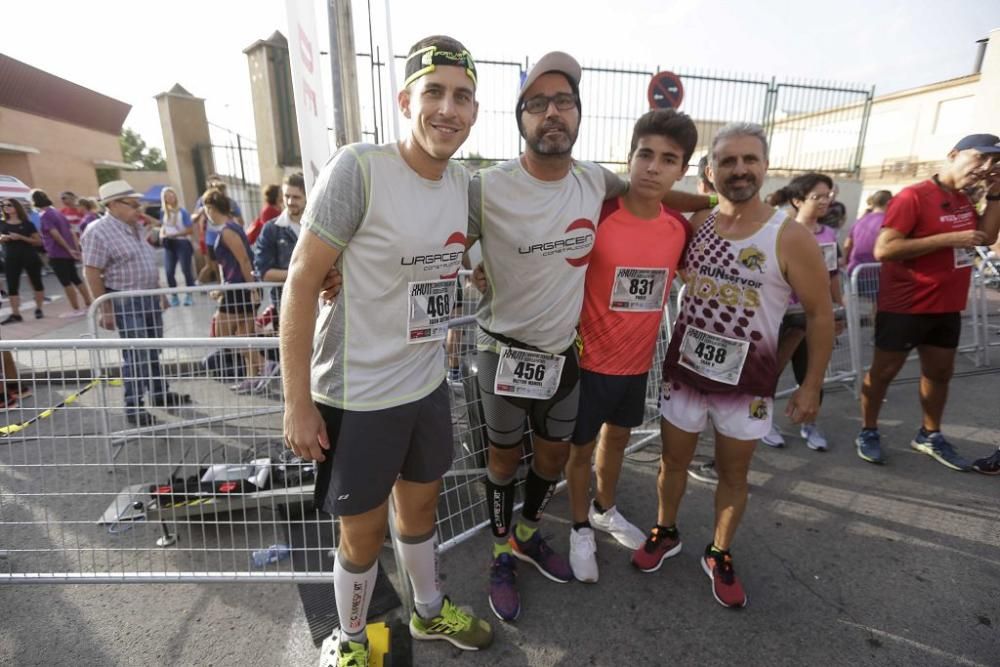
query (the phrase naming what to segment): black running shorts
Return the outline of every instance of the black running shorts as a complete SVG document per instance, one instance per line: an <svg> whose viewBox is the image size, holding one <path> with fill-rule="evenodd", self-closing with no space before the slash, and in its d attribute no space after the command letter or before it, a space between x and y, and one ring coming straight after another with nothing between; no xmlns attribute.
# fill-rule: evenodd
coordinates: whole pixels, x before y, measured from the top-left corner
<svg viewBox="0 0 1000 667"><path fill-rule="evenodd" d="M880 311L876 315L875 330L875 346L882 350L907 352L918 346L926 345L951 349L957 349L961 332L961 313L925 314L893 313Z"/></svg>
<svg viewBox="0 0 1000 667"><path fill-rule="evenodd" d="M594 441L604 423L626 428L632 428L641 424L644 420L648 373L639 375L607 375L583 369L581 373L579 409L572 441L575 445L586 445Z"/></svg>
<svg viewBox="0 0 1000 667"><path fill-rule="evenodd" d="M438 481L450 467L453 457L450 401L447 383L443 382L431 394L414 402L385 409L365 412L344 410L316 403L325 423L331 447L319 467L315 490L315 505L332 515L343 516L358 515L376 508L388 498L397 479L418 483L428 483Z"/></svg>

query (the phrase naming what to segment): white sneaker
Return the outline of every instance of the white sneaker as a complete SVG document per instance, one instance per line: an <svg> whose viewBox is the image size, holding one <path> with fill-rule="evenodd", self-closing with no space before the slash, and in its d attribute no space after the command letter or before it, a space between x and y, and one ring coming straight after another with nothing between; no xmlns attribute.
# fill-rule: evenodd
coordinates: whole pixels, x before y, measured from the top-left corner
<svg viewBox="0 0 1000 667"><path fill-rule="evenodd" d="M806 443L809 448L816 451L827 451L828 447L828 443L825 437L818 428L815 423L810 424L802 424L800 432L801 437L806 440Z"/></svg>
<svg viewBox="0 0 1000 667"><path fill-rule="evenodd" d="M785 441L780 431L776 425L772 423L770 432L765 436L761 438L761 442L773 448L780 448L785 446Z"/></svg>
<svg viewBox="0 0 1000 667"><path fill-rule="evenodd" d="M589 583L596 583L598 579L598 568L596 560L596 543L594 531L589 528L582 528L578 530L570 529L570 549L569 560L574 577L580 582Z"/></svg>
<svg viewBox="0 0 1000 667"><path fill-rule="evenodd" d="M620 514L614 506L608 509L602 514L597 512L592 502L588 511L588 519L593 527L610 534L622 545L633 551L644 545L646 537L644 533Z"/></svg>

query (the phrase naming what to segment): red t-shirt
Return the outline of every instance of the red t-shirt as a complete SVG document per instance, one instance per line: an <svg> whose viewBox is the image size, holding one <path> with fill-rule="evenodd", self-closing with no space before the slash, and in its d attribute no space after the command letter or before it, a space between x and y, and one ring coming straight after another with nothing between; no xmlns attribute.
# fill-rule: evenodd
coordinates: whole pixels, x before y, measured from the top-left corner
<svg viewBox="0 0 1000 667"><path fill-rule="evenodd" d="M83 210L70 207L64 207L58 210L64 216L71 227L71 229L77 230L79 225L83 219L84 215Z"/></svg>
<svg viewBox="0 0 1000 667"><path fill-rule="evenodd" d="M277 217L281 214L281 209L267 203L262 209L257 219L253 222L249 231L247 234L249 242L253 245L259 235L262 228L267 222Z"/></svg>
<svg viewBox="0 0 1000 667"><path fill-rule="evenodd" d="M965 249L943 248L913 259L882 262L878 307L884 312L918 314L934 314L960 312L966 308L972 268L971 256ZM891 200L882 227L896 230L908 238L923 238L949 232L973 230L977 227L978 218L972 203L964 193L945 189L930 179L904 189Z"/></svg>
<svg viewBox="0 0 1000 667"><path fill-rule="evenodd" d="M644 220L629 212L619 197L604 203L586 276L584 299L579 328L583 345L580 361L581 368L606 375L641 375L650 369L663 313L663 305L690 234L689 223L678 213L663 207L657 219Z"/></svg>

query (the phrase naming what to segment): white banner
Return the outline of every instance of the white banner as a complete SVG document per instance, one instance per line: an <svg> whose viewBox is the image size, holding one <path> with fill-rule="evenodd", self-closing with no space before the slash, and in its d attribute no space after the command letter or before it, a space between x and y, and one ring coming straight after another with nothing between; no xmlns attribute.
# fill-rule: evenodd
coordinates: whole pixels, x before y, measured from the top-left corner
<svg viewBox="0 0 1000 667"><path fill-rule="evenodd" d="M306 189L310 190L320 170L331 156L326 119L321 70L322 63L316 31L316 0L285 0L288 15L289 51L298 131Z"/></svg>

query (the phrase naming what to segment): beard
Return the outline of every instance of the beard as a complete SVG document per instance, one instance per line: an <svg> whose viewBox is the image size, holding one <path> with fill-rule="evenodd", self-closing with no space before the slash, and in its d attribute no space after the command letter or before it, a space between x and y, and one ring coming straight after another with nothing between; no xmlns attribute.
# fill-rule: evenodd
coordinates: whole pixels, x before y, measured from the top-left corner
<svg viewBox="0 0 1000 667"><path fill-rule="evenodd" d="M550 156L569 155L577 138L578 129L572 130L565 124L558 122L548 122L541 125L534 134L526 138L526 143L536 154ZM554 129L560 130L561 134L550 135L546 133Z"/></svg>
<svg viewBox="0 0 1000 667"><path fill-rule="evenodd" d="M731 178L724 182L717 185L718 192L729 201L735 203L742 203L750 200L758 195L760 189L760 185L753 176L749 174L740 178ZM731 183L736 180L742 180L747 182L747 185L736 186Z"/></svg>

